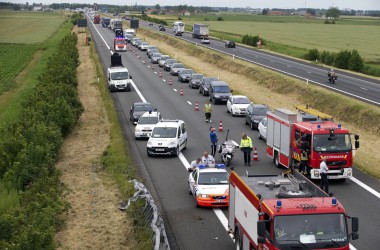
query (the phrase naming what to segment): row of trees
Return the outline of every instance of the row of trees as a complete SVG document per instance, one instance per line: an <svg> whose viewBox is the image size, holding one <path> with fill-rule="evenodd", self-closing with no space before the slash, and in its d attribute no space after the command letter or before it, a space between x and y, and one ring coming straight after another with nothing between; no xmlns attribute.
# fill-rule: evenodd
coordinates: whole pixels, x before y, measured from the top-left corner
<svg viewBox="0 0 380 250"><path fill-rule="evenodd" d="M58 173L54 167L55 162L64 137L71 131L83 110L78 96L76 70L79 64L78 52L76 47L77 36L73 33L66 36L60 43L57 51L49 60L47 69L40 75L38 84L32 89L30 94L22 104L22 111L18 119L0 131L0 225L0 249L54 249L53 238L58 227L63 223L59 216L68 206L61 198L63 192Z"/></svg>
<svg viewBox="0 0 380 250"><path fill-rule="evenodd" d="M242 43L250 46L257 47L259 41L262 44L260 45L264 45L266 44L265 40L261 38L257 35L256 36L245 34L242 38Z"/></svg>
<svg viewBox="0 0 380 250"><path fill-rule="evenodd" d="M362 59L357 50L347 51L349 50L343 50L338 53L334 53L326 51L320 52L316 49L312 49L305 55L305 59L312 61L319 61L324 64L333 66L334 67L342 69L346 69L358 72L362 72L364 67L364 63Z"/></svg>

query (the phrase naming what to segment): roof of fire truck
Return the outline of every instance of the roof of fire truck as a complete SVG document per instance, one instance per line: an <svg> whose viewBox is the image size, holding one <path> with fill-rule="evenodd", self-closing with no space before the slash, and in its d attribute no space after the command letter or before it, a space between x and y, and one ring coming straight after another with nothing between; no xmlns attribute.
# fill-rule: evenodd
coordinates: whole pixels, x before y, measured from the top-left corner
<svg viewBox="0 0 380 250"><path fill-rule="evenodd" d="M335 134L347 133L350 131L346 129L339 124L337 124L332 121L307 121L305 122L296 122L297 126L303 127L305 129L312 131L316 134L322 134L329 133L330 130L333 129Z"/></svg>

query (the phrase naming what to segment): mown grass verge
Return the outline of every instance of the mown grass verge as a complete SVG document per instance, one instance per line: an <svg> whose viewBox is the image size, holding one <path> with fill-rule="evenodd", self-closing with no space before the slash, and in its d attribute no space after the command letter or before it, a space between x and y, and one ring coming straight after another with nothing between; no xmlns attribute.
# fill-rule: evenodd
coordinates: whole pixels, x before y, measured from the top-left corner
<svg viewBox="0 0 380 250"><path fill-rule="evenodd" d="M232 60L232 58L203 48L199 46L195 46L171 37L145 29L140 29L139 36L145 36L152 40L152 44L161 42L171 47L164 52L170 54L183 52L189 57L195 57L205 63L215 66L221 73L228 72L228 75L234 74L233 82L228 82L232 85L241 87L240 82L244 78L247 84L244 88L252 93L240 90L236 87L236 92L247 95L254 101L262 93L254 93L249 89L252 84L252 89L258 89L254 86L260 86L260 89L274 94L268 94L269 98L277 98L273 96L280 96L288 98L287 103L290 107L296 104L307 104L323 112L334 116L335 120L342 122L344 126L350 126L354 128L351 131L362 135L362 147L358 152L355 162L355 166L372 175L380 179L380 168L372 166L378 162L379 157L365 149L371 148L370 144L374 146L379 145L379 138L380 110L376 107L357 100L310 84L306 86L305 82L273 72L243 61L237 60ZM202 65L201 73L209 68L207 65ZM188 64L191 69L194 65ZM272 108L278 108L278 106L272 106ZM363 142L369 143L364 146Z"/></svg>
<svg viewBox="0 0 380 250"><path fill-rule="evenodd" d="M133 184L128 181L137 178L136 169L130 156L128 148L128 142L126 141L122 131L117 113L108 89L106 85L106 78L103 71L97 54L93 45L91 45L91 57L96 67L97 74L99 78L99 83L98 87L111 125L110 132L111 139L110 144L107 149L103 154L101 161L105 171L110 175L112 179L117 185L123 199L125 201L132 197L135 191ZM134 203L128 208L127 213L134 225L133 233L137 243L136 249L151 249L152 244L149 231L143 224L143 218L142 209L145 204L145 202L141 200Z"/></svg>

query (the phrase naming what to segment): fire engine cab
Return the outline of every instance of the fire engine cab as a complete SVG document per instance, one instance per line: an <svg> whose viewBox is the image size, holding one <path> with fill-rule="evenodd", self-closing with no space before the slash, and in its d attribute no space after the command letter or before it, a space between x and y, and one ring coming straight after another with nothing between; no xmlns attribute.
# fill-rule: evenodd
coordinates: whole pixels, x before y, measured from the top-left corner
<svg viewBox="0 0 380 250"><path fill-rule="evenodd" d="M334 122L330 116L319 113L309 108L300 109L308 111L319 115L311 115L305 112L301 114L280 108L267 113L267 145L266 149L267 155L273 158L274 164L278 167L283 166L287 168L299 165L301 158L301 153L305 153L307 162L306 175L312 179L320 179L319 168L322 156L326 157L326 163L329 169L328 174L328 179L338 179L343 180L352 177L353 155L353 151L359 148L359 136L355 134L355 149L352 149L351 138L349 130Z"/></svg>
<svg viewBox="0 0 380 250"><path fill-rule="evenodd" d="M125 42L125 37L123 35L123 31L121 30L116 30L115 33L116 35L114 39L114 51L117 52L122 51L126 51L127 49L126 40Z"/></svg>

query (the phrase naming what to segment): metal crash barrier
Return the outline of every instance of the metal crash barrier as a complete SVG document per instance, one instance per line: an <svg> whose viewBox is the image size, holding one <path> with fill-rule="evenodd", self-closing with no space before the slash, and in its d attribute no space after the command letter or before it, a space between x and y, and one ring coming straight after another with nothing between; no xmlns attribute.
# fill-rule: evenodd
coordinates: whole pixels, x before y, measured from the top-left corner
<svg viewBox="0 0 380 250"><path fill-rule="evenodd" d="M136 191L133 196L129 199L127 204L120 204L119 210L127 210L131 203L131 202L135 202L138 198L145 199L145 205L143 211L144 220L144 224L147 228L150 227L152 233L151 237L154 250L170 250L170 248L165 229L163 219L155 203L153 198L148 190L143 184L138 181L134 179L134 180L129 181L134 183L134 187Z"/></svg>

